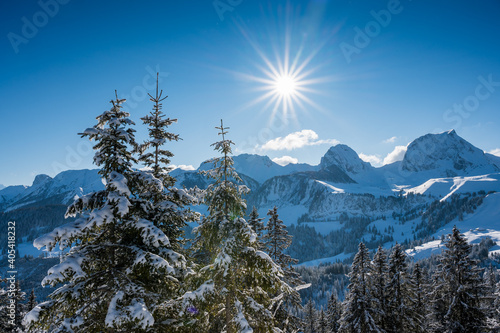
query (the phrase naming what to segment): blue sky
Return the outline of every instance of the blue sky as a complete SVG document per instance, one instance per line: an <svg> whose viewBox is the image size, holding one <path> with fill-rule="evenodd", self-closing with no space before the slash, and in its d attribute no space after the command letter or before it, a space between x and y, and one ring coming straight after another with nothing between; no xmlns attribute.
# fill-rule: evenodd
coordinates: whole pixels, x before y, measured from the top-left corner
<svg viewBox="0 0 500 333"><path fill-rule="evenodd" d="M218 139L215 128L222 117L230 129L230 137L236 144L236 152L265 154L279 161L294 161L317 164L330 145L340 142L346 144L376 165L382 164L387 156L421 135L455 128L458 134L485 151L500 149L500 31L500 2L487 0L476 3L468 1L335 1L331 0L295 1L234 0L149 1L145 4L133 1L42 1L4 2L0 4L1 66L0 85L0 185L30 184L36 174L45 173L52 176L65 169L93 168L91 146L76 134L95 124L95 117L108 108L117 88L119 96L128 98L126 106L137 126L139 141L146 135L139 119L152 108L144 93L151 92L154 72L160 71L160 86L169 97L164 103L165 114L180 121L170 128L184 139L166 147L174 153L173 165L195 165L214 155L210 144ZM271 79L266 73L284 63L286 53L290 60L288 69L295 60L302 76L296 83L301 94L292 105L268 103L274 96L261 100Z"/></svg>

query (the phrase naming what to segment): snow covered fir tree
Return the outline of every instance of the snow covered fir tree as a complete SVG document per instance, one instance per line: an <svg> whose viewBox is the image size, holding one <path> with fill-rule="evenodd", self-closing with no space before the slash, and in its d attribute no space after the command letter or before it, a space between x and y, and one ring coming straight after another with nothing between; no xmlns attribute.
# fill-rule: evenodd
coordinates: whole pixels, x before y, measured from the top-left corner
<svg viewBox="0 0 500 333"><path fill-rule="evenodd" d="M298 298L297 292L285 282L283 269L266 253L258 249L259 245L256 233L244 218L246 205L242 197L248 190L246 186L240 185L241 179L235 171L231 156L233 141L226 139L228 127L224 127L222 120L218 128L222 140L213 144L214 149L222 155L211 160L214 168L203 172L206 176L213 180L206 190L204 203L208 206L208 213L194 231L198 235L195 241L196 258L198 263L195 276L191 278L194 290L186 292L180 299L184 323L192 319L186 331L221 332L274 332L281 324L273 315L272 308L279 309L281 299L295 294Z"/></svg>
<svg viewBox="0 0 500 333"><path fill-rule="evenodd" d="M433 278L433 282L434 288L432 292L433 314L432 330L436 332L481 332L485 330L486 309L482 308L482 298L486 296L484 291L485 286L480 276L479 269L477 266L477 262L469 257L471 247L459 230L455 226L446 244L447 249L441 258L438 268Z"/></svg>
<svg viewBox="0 0 500 333"><path fill-rule="evenodd" d="M156 307L161 301L177 296L182 279L189 271L185 257L177 251L181 248L177 243L182 224L197 216L183 210L183 205L195 203L196 199L186 191L173 189L167 169L160 164L166 162L170 152L159 149L166 139L177 138L164 131L171 122L162 118L157 93L153 115L144 119L150 127L151 140L140 146L135 141L133 123L122 109L123 99L111 100L112 108L97 117L98 123L92 128L85 130L81 135L96 141L94 163L101 168L99 172L105 182L105 189L79 198L68 208L67 216L80 216L75 221L67 224L36 240L35 245L40 248L44 246L50 251L58 244L61 250L70 249L62 262L49 270L42 284L60 287L50 295L50 300L37 305L25 318L25 325L34 330L38 328L49 331L84 331L91 332L114 331L141 331L162 330L164 319ZM138 149L142 152L153 145L154 153L142 155L138 158L152 168L144 171L136 170L132 166L139 161L133 156Z"/></svg>
<svg viewBox="0 0 500 333"><path fill-rule="evenodd" d="M495 306L486 308L482 304L491 304L492 299L498 301L498 297L492 289L488 292L484 285L491 280L497 281L497 277L486 275L488 279L482 279L476 261L470 258L471 247L455 226L446 239L446 249L438 258L439 265L431 264L436 270L432 278L432 283L427 283L431 278L425 274L419 263L413 264L413 272L410 273L408 260L400 245L396 244L392 249L388 260L383 249L379 247L371 263L369 253L363 243L359 245L359 250L354 259L350 276L349 292L343 304L343 309L338 332L488 332L497 332L500 328L497 320L498 313ZM336 326L330 330L336 332Z"/></svg>
<svg viewBox="0 0 500 333"><path fill-rule="evenodd" d="M349 275L350 279L350 283L348 287L349 291L345 301L344 308L341 319L341 325L339 329L340 332L353 333L383 332L379 324L375 321L376 315L380 310L372 305L377 303L373 299L373 293L371 289L370 278L372 271L370 260L369 252L364 243L360 243L358 251L354 258L352 266L352 270Z"/></svg>
<svg viewBox="0 0 500 333"><path fill-rule="evenodd" d="M279 217L276 205L274 208L268 211L269 220L264 228L264 233L262 238L263 246L271 258L280 266L283 271L283 280L289 285L298 290L310 287L302 281L299 274L294 270L293 265L298 263L298 260L294 259L286 253L287 248L291 245L292 240L292 236L286 231L286 227L283 222ZM291 313L298 313L301 308L301 299L298 293L284 294L282 298L273 310L275 313L275 317L279 324L279 328L285 331L296 331L300 329L303 324L299 318Z"/></svg>

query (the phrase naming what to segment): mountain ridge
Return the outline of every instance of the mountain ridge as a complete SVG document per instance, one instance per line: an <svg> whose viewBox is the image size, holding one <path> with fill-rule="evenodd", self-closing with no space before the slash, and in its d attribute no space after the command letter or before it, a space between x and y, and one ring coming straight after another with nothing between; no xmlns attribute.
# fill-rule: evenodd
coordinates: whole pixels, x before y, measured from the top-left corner
<svg viewBox="0 0 500 333"><path fill-rule="evenodd" d="M410 143L402 161L380 167L374 167L369 163L361 160L358 154L346 144L338 144L328 149L318 165L300 164L290 164L282 166L274 162L267 156L252 154L241 154L233 157L235 169L246 177L246 182L252 185L253 189L265 193L274 192L280 182L290 183L295 180L304 184L305 181L320 181L327 189L338 188L335 193L372 193L377 192L386 195L400 191L425 194L422 186L427 182L438 183L440 179L451 179L455 177L467 177L492 174L500 172L500 157L486 153L460 137L453 129L439 134L425 134ZM62 171L53 178L47 175L37 175L31 186L9 186L0 190L0 210L11 210L43 200L58 197L59 204L69 204L75 196L80 196L90 192L104 188L96 169ZM212 167L206 160L197 170L191 171L176 169L172 171L172 175L177 178L180 186L190 187L196 185L203 188L209 183L196 172ZM454 181L444 180L441 183Z"/></svg>

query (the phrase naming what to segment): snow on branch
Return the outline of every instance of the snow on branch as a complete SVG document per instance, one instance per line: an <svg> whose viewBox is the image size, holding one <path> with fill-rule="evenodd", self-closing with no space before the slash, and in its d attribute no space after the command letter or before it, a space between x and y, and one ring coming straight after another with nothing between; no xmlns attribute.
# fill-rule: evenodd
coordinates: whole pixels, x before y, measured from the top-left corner
<svg viewBox="0 0 500 333"><path fill-rule="evenodd" d="M130 190L127 185L127 178L123 175L115 171L113 171L109 174L108 181L108 188L110 188L122 195L126 196L130 196L131 194Z"/></svg>
<svg viewBox="0 0 500 333"><path fill-rule="evenodd" d="M128 322L137 320L140 327L144 329L154 324L154 318L146 306L143 299L138 298L134 298L130 301L126 303L130 305L124 305L124 299L126 295L123 291L118 291L112 299L109 305L105 321L105 325L108 327L120 326Z"/></svg>
<svg viewBox="0 0 500 333"><path fill-rule="evenodd" d="M87 218L81 218L56 228L52 231L34 240L33 245L39 250L45 246L48 251L52 251L56 244L59 242L59 247L62 251L66 248L71 246L71 242L73 238L82 233L83 228L87 222Z"/></svg>
<svg viewBox="0 0 500 333"><path fill-rule="evenodd" d="M82 270L81 265L85 257L79 254L73 253L66 257L63 262L54 266L48 270L48 274L42 281L42 286L49 285L54 286L63 281L67 278L71 276L73 280L86 277L86 273Z"/></svg>
<svg viewBox="0 0 500 333"><path fill-rule="evenodd" d="M238 328L238 332L241 333L253 333L253 330L247 320L243 312L243 307L241 302L237 300L235 302L236 312L237 310L235 317L234 316L234 321Z"/></svg>
<svg viewBox="0 0 500 333"><path fill-rule="evenodd" d="M29 312L24 317L22 322L25 327L29 326L33 323L35 323L39 321L40 312L46 308L51 306L55 302L53 301L46 301L37 305Z"/></svg>
<svg viewBox="0 0 500 333"><path fill-rule="evenodd" d="M197 289L195 291L191 291L187 292L180 298L182 305L183 308L187 308L194 301L199 300L203 301L208 294L213 294L215 291L215 286L213 280L209 280L204 283Z"/></svg>
<svg viewBox="0 0 500 333"><path fill-rule="evenodd" d="M169 274L174 274L175 270L168 261L158 255L135 248L136 253L136 257L131 267L127 271L127 273L130 273L133 267L137 265L144 264L151 266L157 269L162 268L166 269Z"/></svg>
<svg viewBox="0 0 500 333"><path fill-rule="evenodd" d="M168 238L162 230L157 227L151 222L145 219L139 219L133 223L133 228L140 230L141 236L145 243L149 245L157 248L161 246L170 246L170 242Z"/></svg>

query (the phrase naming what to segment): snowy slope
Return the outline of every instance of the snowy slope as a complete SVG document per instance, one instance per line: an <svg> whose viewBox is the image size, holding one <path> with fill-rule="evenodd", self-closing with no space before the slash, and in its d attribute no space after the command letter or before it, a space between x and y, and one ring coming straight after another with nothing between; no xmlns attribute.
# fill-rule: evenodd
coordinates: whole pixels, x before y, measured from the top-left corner
<svg viewBox="0 0 500 333"><path fill-rule="evenodd" d="M403 189L405 193L416 193L426 195L430 195L443 198L440 200L445 200L453 194L456 193L470 193L482 191L488 192L492 191L496 191L500 192L500 173L486 175L465 177L441 178L431 179L420 185L412 188Z"/></svg>
<svg viewBox="0 0 500 333"><path fill-rule="evenodd" d="M389 187L386 183L381 183L380 186L375 186L378 184L364 183L335 183L324 181L317 180L317 182L325 186L331 193L336 194L346 193L359 194L363 194L368 193L378 197L383 196L388 196L395 195L394 190Z"/></svg>
<svg viewBox="0 0 500 333"><path fill-rule="evenodd" d="M466 216L462 222L455 219L436 232L433 236L438 240L429 242L415 248L406 252L416 259L424 258L434 254L439 254L444 247L440 240L442 235L450 234L455 224L468 240L471 244L479 243L482 238L489 237L498 244L500 244L500 193L493 193L486 197L483 204L479 207L475 213ZM500 248L497 244L492 250L495 252L500 252Z"/></svg>
<svg viewBox="0 0 500 333"><path fill-rule="evenodd" d="M500 169L500 156L492 155L494 154L485 153L486 156L489 161Z"/></svg>
<svg viewBox="0 0 500 333"><path fill-rule="evenodd" d="M345 260L354 256L354 253L344 254L346 253L342 253L335 256L307 261L306 261L295 266L309 267L316 266L318 266L322 264L329 264L338 262L342 262Z"/></svg>

